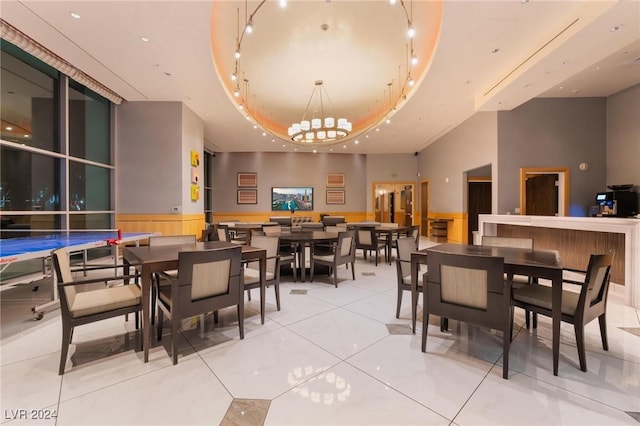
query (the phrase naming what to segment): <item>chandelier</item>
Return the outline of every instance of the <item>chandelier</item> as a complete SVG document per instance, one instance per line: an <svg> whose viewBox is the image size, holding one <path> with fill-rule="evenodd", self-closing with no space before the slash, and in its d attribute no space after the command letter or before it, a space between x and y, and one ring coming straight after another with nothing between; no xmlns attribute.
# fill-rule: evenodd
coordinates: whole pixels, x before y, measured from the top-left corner
<svg viewBox="0 0 640 426"><path fill-rule="evenodd" d="M288 134L293 142L303 144L307 143L320 144L325 144L336 143L348 136L352 129L352 123L345 118L335 118L332 116L325 116L324 108L325 98L331 104L330 98L324 89L323 80L317 80L306 107L301 121L292 124L288 129ZM310 118L309 113L310 108L312 109Z"/></svg>

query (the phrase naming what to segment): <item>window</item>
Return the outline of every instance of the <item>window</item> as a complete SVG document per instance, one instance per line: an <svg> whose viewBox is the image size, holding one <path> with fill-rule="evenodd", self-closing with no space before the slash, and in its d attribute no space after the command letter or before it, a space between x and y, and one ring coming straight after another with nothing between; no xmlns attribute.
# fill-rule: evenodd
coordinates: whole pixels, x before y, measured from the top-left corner
<svg viewBox="0 0 640 426"><path fill-rule="evenodd" d="M27 151L23 151L2 146L1 153L0 194L0 207L3 212L8 211L57 211L61 209L60 200L61 196L60 185L60 159Z"/></svg>
<svg viewBox="0 0 640 426"><path fill-rule="evenodd" d="M110 145L110 105L109 101L87 88L74 81L70 81L69 90L69 155L75 157L105 164L111 164Z"/></svg>
<svg viewBox="0 0 640 426"><path fill-rule="evenodd" d="M105 211L110 210L110 169L104 168L72 161L69 161L69 211Z"/></svg>
<svg viewBox="0 0 640 426"><path fill-rule="evenodd" d="M2 92L0 97L1 101L1 139L51 151L60 152L58 105L59 101L59 89L58 72L37 59L32 57L6 41L2 40L0 85Z"/></svg>

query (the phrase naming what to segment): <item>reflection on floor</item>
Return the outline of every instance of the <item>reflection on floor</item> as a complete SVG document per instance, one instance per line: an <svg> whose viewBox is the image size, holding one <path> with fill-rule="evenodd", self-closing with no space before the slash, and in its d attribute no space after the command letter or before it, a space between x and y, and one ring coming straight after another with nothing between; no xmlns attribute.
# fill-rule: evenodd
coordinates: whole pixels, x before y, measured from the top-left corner
<svg viewBox="0 0 640 426"><path fill-rule="evenodd" d="M395 319L396 291L396 266L365 261L358 253L355 282L350 272L341 266L337 290L327 276L317 276L314 282L291 282L291 277L284 277L281 287L282 311L276 311L273 291L267 291L267 320L260 326L258 291L246 305L245 340L239 340L234 307L220 312L220 322L214 326L212 314L185 320L179 338L179 363L173 367L169 353L169 330L165 328L165 338L153 344L149 362L143 364L139 336L131 319L117 318L76 328L64 377L57 375L61 334L59 311L48 312L41 321L34 321L29 308L47 299L47 285L32 293L30 286L3 286L1 294L1 423L12 424L39 424L183 425L200 424L241 425L245 424L290 425L336 424L355 425L454 424L459 425L640 424L640 313L622 303L624 288L613 285L609 300L608 320L609 352L602 351L597 321L586 327L588 373L580 372L572 326L562 324L559 376L552 376L551 321L541 316L537 331L525 330L522 311L516 310L515 340L512 344L509 381L501 378L501 333L451 321L448 333L440 332L438 318L430 324L427 353L420 352L421 321L415 336L410 330L410 294L405 292L400 319Z"/></svg>

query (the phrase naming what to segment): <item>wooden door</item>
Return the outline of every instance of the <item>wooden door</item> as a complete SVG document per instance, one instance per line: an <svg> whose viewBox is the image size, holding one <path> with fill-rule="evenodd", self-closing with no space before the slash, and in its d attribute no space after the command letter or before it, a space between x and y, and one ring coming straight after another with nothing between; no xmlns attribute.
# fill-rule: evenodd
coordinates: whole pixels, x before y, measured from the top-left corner
<svg viewBox="0 0 640 426"><path fill-rule="evenodd" d="M429 230L428 216L429 208L429 181L421 182L421 186L420 211L420 217L421 235L427 237Z"/></svg>
<svg viewBox="0 0 640 426"><path fill-rule="evenodd" d="M413 223L412 219L413 205L412 195L413 191L413 186L406 186L404 190L405 195L404 200L404 226L411 226Z"/></svg>
<svg viewBox="0 0 640 426"><path fill-rule="evenodd" d="M525 200L526 215L553 216L557 215L558 211L558 174L541 174L527 176L526 181L526 202Z"/></svg>
<svg viewBox="0 0 640 426"><path fill-rule="evenodd" d="M468 182L468 243L473 245L473 236L472 232L478 230L478 214L490 214L492 205L492 185L491 181L477 182Z"/></svg>

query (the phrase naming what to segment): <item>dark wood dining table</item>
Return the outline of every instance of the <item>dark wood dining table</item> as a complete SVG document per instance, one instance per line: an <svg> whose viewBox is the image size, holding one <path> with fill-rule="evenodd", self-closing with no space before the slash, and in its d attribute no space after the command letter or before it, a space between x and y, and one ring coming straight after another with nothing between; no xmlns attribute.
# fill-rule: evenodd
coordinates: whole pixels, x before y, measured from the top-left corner
<svg viewBox="0 0 640 426"><path fill-rule="evenodd" d="M306 259L305 248L308 247L312 250L312 245L316 243L330 243L338 241L338 233L334 232L318 231L310 231L302 230L300 231L282 231L279 235L281 243L286 243L297 244L299 248L299 260L301 281L304 282L306 278L306 269L305 265Z"/></svg>
<svg viewBox="0 0 640 426"><path fill-rule="evenodd" d="M504 258L504 264L507 280L511 282L515 274L551 280L552 284L552 312L553 344L553 374L558 375L558 369L562 297L562 276L563 267L558 252L554 250L534 250L518 248L480 246L445 243L411 253L411 264L412 326L415 334L416 320L416 309L418 294L418 276L420 264L427 264L428 252L438 252L452 254L490 256Z"/></svg>
<svg viewBox="0 0 640 426"><path fill-rule="evenodd" d="M150 311L151 295L152 277L154 273L159 272L178 269L178 254L182 251L193 251L216 250L239 246L233 243L218 241L209 242L199 242L195 244L166 245L156 246L130 247L125 248L123 255L125 274L129 274L130 267L134 267L141 271L142 323L144 362L148 362L148 358L150 343ZM266 283L265 279L266 265L266 250L242 245L242 261L258 260L261 279L260 293L262 318L264 324L265 293Z"/></svg>

